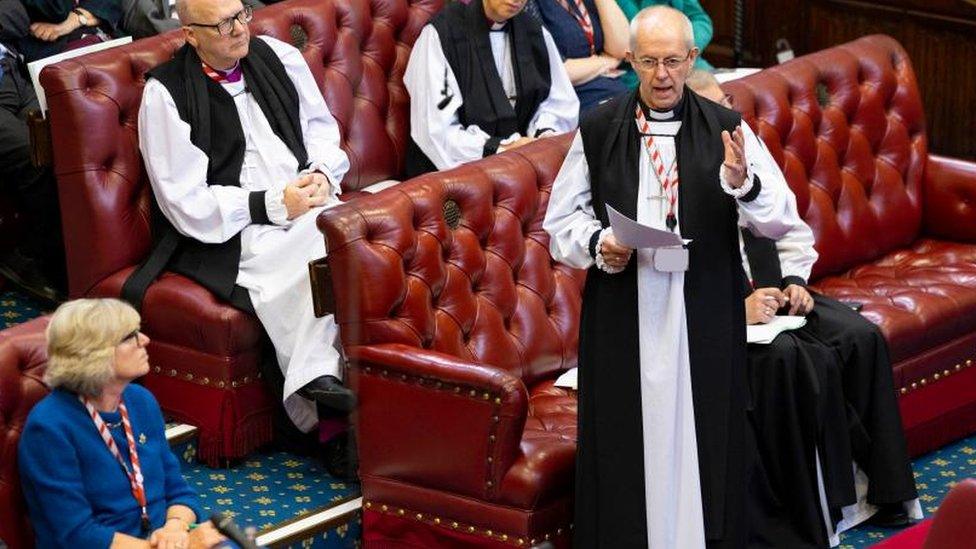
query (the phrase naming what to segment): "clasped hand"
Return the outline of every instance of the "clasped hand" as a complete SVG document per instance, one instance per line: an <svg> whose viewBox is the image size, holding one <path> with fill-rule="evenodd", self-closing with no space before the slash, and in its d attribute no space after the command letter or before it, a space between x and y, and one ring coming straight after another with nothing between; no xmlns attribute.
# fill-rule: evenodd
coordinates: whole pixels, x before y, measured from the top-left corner
<svg viewBox="0 0 976 549"><path fill-rule="evenodd" d="M776 316L776 312L785 305L790 304L789 314L805 316L812 310L814 303L813 298L805 288L796 284L790 284L782 291L776 288L760 288L756 290L746 298L746 324L764 324L769 322Z"/></svg>
<svg viewBox="0 0 976 549"><path fill-rule="evenodd" d="M325 175L319 172L313 172L298 177L284 188L283 195L283 201L287 211L287 219L292 220L302 215L311 209L325 204L330 196L331 192L330 184Z"/></svg>
<svg viewBox="0 0 976 549"><path fill-rule="evenodd" d="M153 532L149 539L151 549L208 549L218 546L226 540L213 526L210 522L203 522L190 532L179 526L168 527L173 521Z"/></svg>

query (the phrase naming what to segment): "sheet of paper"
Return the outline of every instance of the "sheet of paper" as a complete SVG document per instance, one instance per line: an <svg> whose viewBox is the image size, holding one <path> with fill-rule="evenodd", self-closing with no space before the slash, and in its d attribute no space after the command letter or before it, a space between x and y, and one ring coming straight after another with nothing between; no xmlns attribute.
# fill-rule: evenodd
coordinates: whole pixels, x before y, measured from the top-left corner
<svg viewBox="0 0 976 549"><path fill-rule="evenodd" d="M568 388L575 390L578 388L578 368L575 367L568 370L558 377L554 383L554 386Z"/></svg>
<svg viewBox="0 0 976 549"><path fill-rule="evenodd" d="M38 101L41 113L46 118L47 105L45 93L39 82L39 76L43 68L50 64L64 60L122 45L127 44L132 42L132 36L124 37L105 42L98 43L59 54L28 63L27 67Z"/></svg>
<svg viewBox="0 0 976 549"><path fill-rule="evenodd" d="M643 248L656 248L680 246L689 243L691 240L683 240L676 234L669 231L656 229L639 223L622 214L607 204L608 218L616 240L623 245L634 249Z"/></svg>
<svg viewBox="0 0 976 549"><path fill-rule="evenodd" d="M771 343L776 336L782 332L797 329L805 325L807 321L805 317L801 316L775 316L772 321L766 324L747 325L747 343L766 344Z"/></svg>

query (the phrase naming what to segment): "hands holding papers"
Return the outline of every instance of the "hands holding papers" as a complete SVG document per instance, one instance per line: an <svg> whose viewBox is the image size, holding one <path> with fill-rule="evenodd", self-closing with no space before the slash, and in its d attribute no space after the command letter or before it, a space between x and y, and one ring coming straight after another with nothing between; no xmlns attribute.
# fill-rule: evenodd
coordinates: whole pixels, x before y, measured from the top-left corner
<svg viewBox="0 0 976 549"><path fill-rule="evenodd" d="M639 223L622 214L608 205L607 209L608 217L616 241L622 245L635 249L654 249L654 268L659 271L666 272L682 272L688 269L688 251L684 246L692 241L680 238L677 234L667 231L656 229Z"/></svg>

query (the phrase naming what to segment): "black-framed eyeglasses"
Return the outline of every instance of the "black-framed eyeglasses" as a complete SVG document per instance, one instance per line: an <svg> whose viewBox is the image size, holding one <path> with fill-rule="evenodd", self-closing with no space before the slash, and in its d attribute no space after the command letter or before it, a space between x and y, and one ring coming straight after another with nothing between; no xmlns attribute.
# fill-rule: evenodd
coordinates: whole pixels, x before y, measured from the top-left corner
<svg viewBox="0 0 976 549"><path fill-rule="evenodd" d="M662 59L658 59L653 57L634 57L632 62L635 67L646 71L655 71L660 63L668 72L678 68L689 59L692 53L696 49L692 49L683 57L679 57L673 56Z"/></svg>
<svg viewBox="0 0 976 549"><path fill-rule="evenodd" d="M250 6L244 6L243 9L232 16L222 20L215 24L210 24L190 23L187 25L216 29L219 35L223 36L233 33L235 21L240 23L242 26L246 26L253 18L253 8Z"/></svg>

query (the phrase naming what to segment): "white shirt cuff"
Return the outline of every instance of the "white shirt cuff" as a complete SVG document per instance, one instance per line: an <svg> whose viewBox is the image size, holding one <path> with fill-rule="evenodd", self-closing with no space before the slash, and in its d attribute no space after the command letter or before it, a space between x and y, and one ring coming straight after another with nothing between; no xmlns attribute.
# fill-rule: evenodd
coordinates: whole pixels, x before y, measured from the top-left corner
<svg viewBox="0 0 976 549"><path fill-rule="evenodd" d="M273 224L280 225L285 225L289 223L287 216L287 209L283 201L283 187L266 191L265 196L265 205L268 218Z"/></svg>
<svg viewBox="0 0 976 549"><path fill-rule="evenodd" d="M720 168L720 183L724 192L734 198L738 199L746 195L752 190L754 182L754 176L751 164L746 164L746 176L742 186L736 189L731 187L727 182L725 176L725 171L724 166Z"/></svg>
<svg viewBox="0 0 976 549"><path fill-rule="evenodd" d="M611 227L606 227L601 232L596 247L596 253L595 262L597 267L601 270L610 274L615 274L624 270L626 266L626 262L623 266L615 267L607 264L602 255L602 247L604 242L607 237L613 234Z"/></svg>

